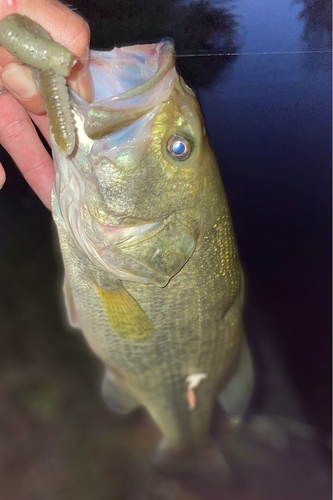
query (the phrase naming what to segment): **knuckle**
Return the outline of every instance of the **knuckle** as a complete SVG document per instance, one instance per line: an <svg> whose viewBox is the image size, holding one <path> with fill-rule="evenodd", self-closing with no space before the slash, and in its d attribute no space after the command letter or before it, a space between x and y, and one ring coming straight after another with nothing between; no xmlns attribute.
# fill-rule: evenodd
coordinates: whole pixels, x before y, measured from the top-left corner
<svg viewBox="0 0 333 500"><path fill-rule="evenodd" d="M49 161L48 161L44 159L40 159L40 160L36 159L35 162L32 163L27 166L26 167L24 173L25 178L28 180L31 176L35 176L38 172L42 172L46 171L49 167Z"/></svg>
<svg viewBox="0 0 333 500"><path fill-rule="evenodd" d="M28 125L26 121L22 120L14 119L15 120L8 121L5 123L0 123L0 136L5 136L7 141L14 141L25 134Z"/></svg>
<svg viewBox="0 0 333 500"><path fill-rule="evenodd" d="M73 39L71 44L73 48L84 49L89 45L90 39L90 30L89 26L85 20L79 16L76 33Z"/></svg>

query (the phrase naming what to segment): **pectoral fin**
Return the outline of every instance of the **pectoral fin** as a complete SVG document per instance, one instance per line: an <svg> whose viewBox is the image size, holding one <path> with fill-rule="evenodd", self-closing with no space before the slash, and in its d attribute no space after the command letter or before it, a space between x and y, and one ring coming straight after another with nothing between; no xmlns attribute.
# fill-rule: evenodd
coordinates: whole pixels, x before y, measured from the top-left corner
<svg viewBox="0 0 333 500"><path fill-rule="evenodd" d="M114 290L106 290L96 286L97 291L105 312L108 318L114 334L127 339L136 340L148 340L152 335L152 329L149 320L147 316L139 304L125 288L121 285Z"/></svg>

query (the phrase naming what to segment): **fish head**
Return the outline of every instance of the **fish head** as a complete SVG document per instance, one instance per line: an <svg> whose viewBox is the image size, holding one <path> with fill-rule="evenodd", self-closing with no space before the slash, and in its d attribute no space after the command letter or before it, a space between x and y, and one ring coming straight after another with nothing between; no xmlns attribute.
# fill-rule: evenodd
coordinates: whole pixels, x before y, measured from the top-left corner
<svg viewBox="0 0 333 500"><path fill-rule="evenodd" d="M77 146L72 156L64 157L54 149L56 169L55 202L71 235L76 243L98 267L109 270L118 278L165 286L187 261L195 249L202 218L202 196L207 164L212 153L206 135L201 109L195 95L176 71L173 45L169 40L155 44L116 48L109 52L91 52L90 69L93 77L95 92L94 103L88 104L71 91L77 134ZM163 255L164 262L156 257Z"/></svg>

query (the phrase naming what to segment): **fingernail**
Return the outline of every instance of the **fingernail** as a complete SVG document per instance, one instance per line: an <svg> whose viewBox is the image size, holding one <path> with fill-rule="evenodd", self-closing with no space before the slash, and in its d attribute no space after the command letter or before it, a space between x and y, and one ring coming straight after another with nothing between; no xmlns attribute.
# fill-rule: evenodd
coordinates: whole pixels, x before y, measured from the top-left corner
<svg viewBox="0 0 333 500"><path fill-rule="evenodd" d="M2 74L1 77L3 84L10 92L20 99L29 99L36 95L38 89L29 67L18 64L13 62L8 64Z"/></svg>
<svg viewBox="0 0 333 500"><path fill-rule="evenodd" d="M89 69L88 68L78 77L77 82L77 87L79 95L88 102L92 102L93 100L94 95L93 90L93 83L91 74Z"/></svg>

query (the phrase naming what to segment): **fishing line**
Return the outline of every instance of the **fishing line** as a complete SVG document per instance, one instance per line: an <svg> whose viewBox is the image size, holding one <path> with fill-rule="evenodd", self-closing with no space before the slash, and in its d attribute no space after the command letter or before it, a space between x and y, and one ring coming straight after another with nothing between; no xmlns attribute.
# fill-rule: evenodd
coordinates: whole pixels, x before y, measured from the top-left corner
<svg viewBox="0 0 333 500"><path fill-rule="evenodd" d="M332 53L332 50L306 50L304 51L279 51L257 52L216 52L218 53L210 52L205 52L189 54L176 53L176 57L206 57L227 56L237 56L244 55L248 56L253 55L276 55L299 54L315 54Z"/></svg>
<svg viewBox="0 0 333 500"><path fill-rule="evenodd" d="M313 54L332 54L332 50L302 50L298 51L276 51L254 52L208 52L186 53L176 52L175 55L176 58L213 57L234 56L247 56L270 55L290 55ZM112 60L121 59L131 59L134 57L131 55L127 55L123 55L118 57L112 57ZM91 49L95 52L99 52L112 51L113 49L106 50L104 49ZM81 60L86 60L90 58L81 58ZM114 48L119 48L115 46Z"/></svg>

